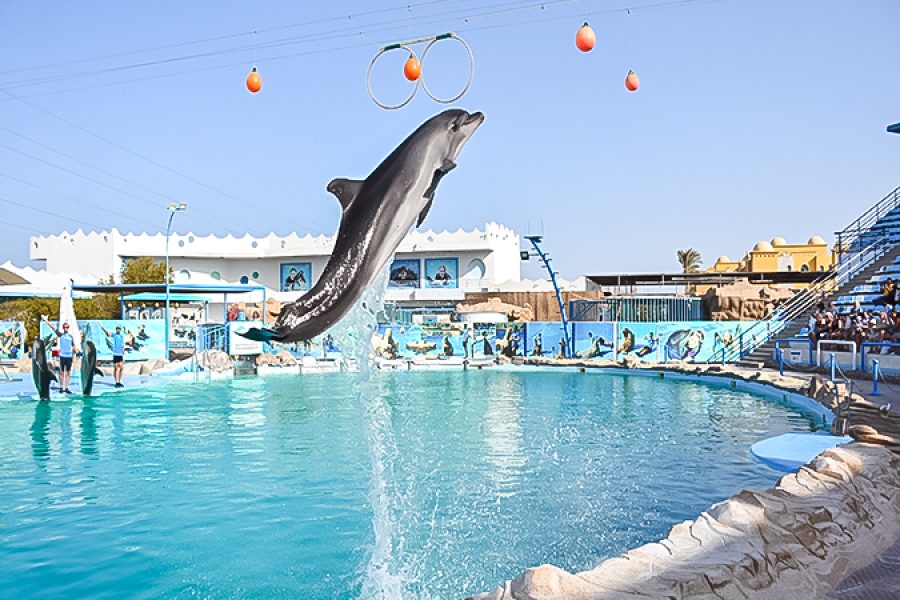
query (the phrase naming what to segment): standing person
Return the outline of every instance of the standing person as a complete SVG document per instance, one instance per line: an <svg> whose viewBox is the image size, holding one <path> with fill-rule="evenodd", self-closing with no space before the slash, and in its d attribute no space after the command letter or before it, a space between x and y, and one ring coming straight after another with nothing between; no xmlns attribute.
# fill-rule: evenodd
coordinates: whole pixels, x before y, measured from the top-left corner
<svg viewBox="0 0 900 600"><path fill-rule="evenodd" d="M469 347L471 334L469 328L465 328L462 339L462 343L464 351L464 357L467 358L469 357Z"/></svg>
<svg viewBox="0 0 900 600"><path fill-rule="evenodd" d="M73 360L75 355L74 340L73 336L69 332L69 323L62 323L62 332L54 326L42 315L42 320L46 321L51 330L55 333L59 340L60 372L60 378L59 383L61 392L68 394L72 393L69 389Z"/></svg>
<svg viewBox="0 0 900 600"><path fill-rule="evenodd" d="M125 386L121 383L124 367L125 336L122 332L122 327L117 325L113 334L101 326L102 331L111 339L111 346L113 358L113 369L116 388L121 388Z"/></svg>

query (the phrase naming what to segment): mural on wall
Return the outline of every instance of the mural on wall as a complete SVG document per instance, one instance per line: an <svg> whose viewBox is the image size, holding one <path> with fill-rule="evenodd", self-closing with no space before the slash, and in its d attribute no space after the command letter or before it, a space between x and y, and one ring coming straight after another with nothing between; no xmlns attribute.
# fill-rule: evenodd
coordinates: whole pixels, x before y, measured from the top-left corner
<svg viewBox="0 0 900 600"><path fill-rule="evenodd" d="M504 356L510 357L523 355L524 349L525 323L503 323L495 325L495 348L496 352Z"/></svg>
<svg viewBox="0 0 900 600"><path fill-rule="evenodd" d="M559 357L565 346L560 322L530 322L493 324L436 323L406 325L381 323L373 340L374 353L381 358L404 359L426 356L488 357L497 355ZM722 349L740 343L741 328L751 327L752 322L703 321L656 323L634 322L575 322L570 324L576 359L619 360L631 356L647 362L705 362L721 355Z"/></svg>
<svg viewBox="0 0 900 600"><path fill-rule="evenodd" d="M659 347L659 333L657 329L657 323L633 322L619 323L615 352L615 357L620 360L628 354L647 361L656 362L660 360Z"/></svg>
<svg viewBox="0 0 900 600"><path fill-rule="evenodd" d="M112 336L115 331L116 326L121 326L125 340L124 357L125 361L143 360L163 358L165 354L165 323L161 320L78 320L78 325L84 340L91 339L96 347L98 360L112 360ZM56 345L56 336L45 321L40 324L40 335L50 348Z"/></svg>
<svg viewBox="0 0 900 600"><path fill-rule="evenodd" d="M25 330L23 323L16 321L4 321L0 323L0 359L11 360L22 358L24 354Z"/></svg>
<svg viewBox="0 0 900 600"><path fill-rule="evenodd" d="M280 263L280 278L281 286L280 291L305 291L310 288L312 277L312 267L310 262L294 262L290 263Z"/></svg>
<svg viewBox="0 0 900 600"><path fill-rule="evenodd" d="M555 358L559 357L562 352L568 358L569 351L565 347L565 336L560 322L527 322L525 326L524 341L524 352L527 356Z"/></svg>
<svg viewBox="0 0 900 600"><path fill-rule="evenodd" d="M380 324L372 343L375 353L378 357L389 359L425 357L468 357L493 355L495 342L493 338L495 332L493 326L478 331L461 323L432 323L410 325L388 324Z"/></svg>
<svg viewBox="0 0 900 600"><path fill-rule="evenodd" d="M425 277L426 287L431 288L458 288L458 258L435 258L435 259L425 259Z"/></svg>
<svg viewBox="0 0 900 600"><path fill-rule="evenodd" d="M572 323L575 352L575 357L582 359L613 359L615 351L615 324L611 322L577 322Z"/></svg>
<svg viewBox="0 0 900 600"><path fill-rule="evenodd" d="M395 259L391 264L389 275L389 287L400 288L416 288L420 287L420 261L417 259Z"/></svg>
<svg viewBox="0 0 900 600"><path fill-rule="evenodd" d="M289 343L270 343L275 352L286 351L297 357L330 358L340 358L341 351L333 335L326 333L323 335L314 337L313 339Z"/></svg>

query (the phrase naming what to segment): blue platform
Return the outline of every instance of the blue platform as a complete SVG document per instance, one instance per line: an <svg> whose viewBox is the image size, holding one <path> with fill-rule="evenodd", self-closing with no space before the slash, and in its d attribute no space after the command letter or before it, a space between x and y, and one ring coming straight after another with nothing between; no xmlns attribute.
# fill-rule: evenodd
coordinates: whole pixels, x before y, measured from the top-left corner
<svg viewBox="0 0 900 600"><path fill-rule="evenodd" d="M835 436L821 431L820 433L789 433L766 439L752 445L750 449L751 455L761 462L769 466L782 471L791 472L808 463L819 454L824 451L842 444L852 442L852 438L848 436Z"/></svg>

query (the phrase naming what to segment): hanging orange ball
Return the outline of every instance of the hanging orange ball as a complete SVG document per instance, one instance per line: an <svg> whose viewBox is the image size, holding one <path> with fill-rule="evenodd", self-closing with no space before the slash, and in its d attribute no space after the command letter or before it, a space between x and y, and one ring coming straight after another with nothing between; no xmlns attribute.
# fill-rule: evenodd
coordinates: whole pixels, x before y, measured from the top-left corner
<svg viewBox="0 0 900 600"><path fill-rule="evenodd" d="M415 81L419 79L421 75L421 68L420 61L414 56L410 56L405 63L404 68L404 76L410 81Z"/></svg>
<svg viewBox="0 0 900 600"><path fill-rule="evenodd" d="M596 43L596 36L593 30L586 21L576 34L576 45L579 50L583 52L588 52L592 50Z"/></svg>
<svg viewBox="0 0 900 600"><path fill-rule="evenodd" d="M251 71L248 75L246 81L246 86L249 91L254 94L260 92L262 84L261 79L256 67L253 67Z"/></svg>
<svg viewBox="0 0 900 600"><path fill-rule="evenodd" d="M633 92L637 90L640 85L640 81L638 75L633 72L634 71L630 69L625 79L625 86L627 90Z"/></svg>

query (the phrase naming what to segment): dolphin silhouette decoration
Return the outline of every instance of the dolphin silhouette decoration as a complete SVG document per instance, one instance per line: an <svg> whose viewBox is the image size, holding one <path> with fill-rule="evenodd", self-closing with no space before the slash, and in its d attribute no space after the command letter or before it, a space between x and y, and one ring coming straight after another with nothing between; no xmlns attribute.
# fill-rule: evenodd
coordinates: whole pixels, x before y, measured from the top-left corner
<svg viewBox="0 0 900 600"><path fill-rule="evenodd" d="M472 113L459 109L450 109L430 118L408 137L364 180L333 179L326 189L336 196L342 207L342 214L333 252L315 286L307 293L282 309L272 329L253 328L240 335L258 341L293 342L311 339L337 323L350 309L361 294L379 274L413 224L420 226L430 210L436 188L442 177L456 166L455 160L464 145L485 119L481 112Z"/></svg>
<svg viewBox="0 0 900 600"><path fill-rule="evenodd" d="M45 342L40 339L33 341L32 350L32 373L34 381L40 400L50 400L50 381L58 381L47 361Z"/></svg>

